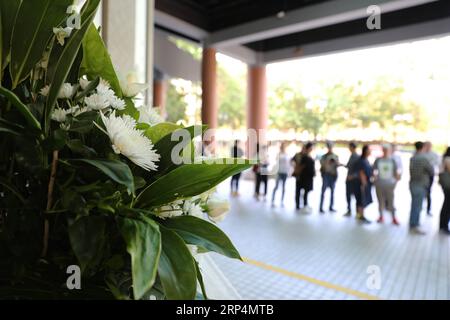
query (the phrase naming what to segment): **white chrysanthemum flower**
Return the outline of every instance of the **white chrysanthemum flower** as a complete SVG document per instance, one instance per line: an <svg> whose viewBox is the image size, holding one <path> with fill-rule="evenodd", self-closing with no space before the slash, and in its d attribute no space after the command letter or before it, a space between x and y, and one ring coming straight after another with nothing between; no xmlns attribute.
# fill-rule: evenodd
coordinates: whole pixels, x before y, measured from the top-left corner
<svg viewBox="0 0 450 320"><path fill-rule="evenodd" d="M55 108L53 112L52 111L51 119L53 120L61 123L65 121L68 114L70 114L70 111L68 110L63 109L59 108Z"/></svg>
<svg viewBox="0 0 450 320"><path fill-rule="evenodd" d="M69 83L64 83L61 87L59 92L58 94L58 98L61 99L71 99L75 92L75 87L73 86Z"/></svg>
<svg viewBox="0 0 450 320"><path fill-rule="evenodd" d="M86 89L90 83L90 81L84 78L80 78L79 81L80 86L82 90L86 90Z"/></svg>
<svg viewBox="0 0 450 320"><path fill-rule="evenodd" d="M126 106L126 104L124 100L119 98L115 96L109 100L109 103L112 108L118 110L124 110Z"/></svg>
<svg viewBox="0 0 450 320"><path fill-rule="evenodd" d="M183 207L183 212L188 215L194 216L200 218L204 217L203 216L203 210L200 205L195 203L191 200L185 200Z"/></svg>
<svg viewBox="0 0 450 320"><path fill-rule="evenodd" d="M124 115L123 114L122 119L127 127L130 127L135 128L137 124L135 119L128 115Z"/></svg>
<svg viewBox="0 0 450 320"><path fill-rule="evenodd" d="M152 126L162 122L164 121L162 116L160 115L158 111L160 109L156 108L144 106L143 106L138 109L139 111L139 122L142 123L146 123Z"/></svg>
<svg viewBox="0 0 450 320"><path fill-rule="evenodd" d="M229 206L229 202L225 199L220 197L216 194L209 198L209 199L207 203L207 207L208 207L207 213L210 219L215 222L219 222L223 220L228 213L230 208Z"/></svg>
<svg viewBox="0 0 450 320"><path fill-rule="evenodd" d="M106 128L109 137L112 143L112 146L115 153L124 155L134 163L139 166L148 171L157 169L156 161L159 161L160 157L153 148L153 144L150 139L144 136L143 132L135 128L135 121L130 117L116 117L114 110L109 116L105 116L102 112L101 114L102 120Z"/></svg>
<svg viewBox="0 0 450 320"><path fill-rule="evenodd" d="M93 94L88 97L86 97L84 102L86 103L87 107L91 110L101 110L108 107L109 105L109 103L105 96L96 93L94 94Z"/></svg>
<svg viewBox="0 0 450 320"><path fill-rule="evenodd" d="M125 101L117 97L114 92L110 87L108 82L102 79L96 89L98 94L104 97L104 98L108 103L108 105L117 110L124 110L126 105Z"/></svg>
<svg viewBox="0 0 450 320"><path fill-rule="evenodd" d="M182 200L178 200L166 205L161 207L155 210L155 214L164 219L166 218L170 218L180 216L184 213L183 212L181 205L184 204Z"/></svg>
<svg viewBox="0 0 450 320"><path fill-rule="evenodd" d="M97 87L96 89L98 94L100 94L106 96L115 96L115 95L114 91L110 88L108 83L106 82L100 82Z"/></svg>
<svg viewBox="0 0 450 320"><path fill-rule="evenodd" d="M42 88L39 92L42 96L47 97L49 92L50 87L48 86L50 85L46 85L46 86Z"/></svg>
<svg viewBox="0 0 450 320"><path fill-rule="evenodd" d="M72 28L68 27L64 28L60 27L58 28L53 28L53 32L56 36L56 38L59 44L62 46L64 45L65 41L66 38L70 37L72 30Z"/></svg>

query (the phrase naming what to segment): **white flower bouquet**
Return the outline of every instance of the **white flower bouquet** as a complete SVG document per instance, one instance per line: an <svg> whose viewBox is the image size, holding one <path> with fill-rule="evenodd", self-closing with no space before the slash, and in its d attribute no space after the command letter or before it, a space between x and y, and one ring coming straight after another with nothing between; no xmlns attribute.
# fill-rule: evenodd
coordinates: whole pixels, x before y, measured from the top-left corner
<svg viewBox="0 0 450 320"><path fill-rule="evenodd" d="M239 254L225 234L215 225L203 218L210 216L211 220L221 219L227 210L227 205L211 196L210 190L226 178L249 167L249 162L241 163L229 159L214 162L190 161L181 163L173 161L173 155L194 160L193 142L178 149L173 137L182 131L192 139L205 129L200 126L184 128L174 124L165 123L153 108L136 108L133 99L147 85L119 81L100 35L92 22L100 0L88 0L81 11L79 27L71 28L66 25L72 0L1 0L0 5L0 220L0 298L55 299L88 298L147 299L152 296L167 299L196 299L198 286L205 295L201 272L195 257L203 252L212 251L240 260ZM79 267L81 279L78 284L69 287L67 271Z"/></svg>

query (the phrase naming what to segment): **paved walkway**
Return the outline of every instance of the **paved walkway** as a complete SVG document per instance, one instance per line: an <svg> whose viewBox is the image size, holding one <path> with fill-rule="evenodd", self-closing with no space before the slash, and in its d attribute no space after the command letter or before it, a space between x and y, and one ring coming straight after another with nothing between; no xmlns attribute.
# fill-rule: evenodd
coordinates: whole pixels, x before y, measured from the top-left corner
<svg viewBox="0 0 450 320"><path fill-rule="evenodd" d="M245 259L245 263L214 255L214 259L244 299L450 299L450 237L437 233L438 217L443 197L440 187L436 184L433 191L434 198L433 217L427 217L424 212L420 221L429 234L423 236L409 235L407 226L410 200L406 178L400 182L396 191L396 205L401 226L390 225L390 217L386 215L385 224L362 225L353 218L342 217L346 210L345 192L343 171L338 181L335 198L337 213L318 214L319 192L321 183L320 178L316 179L314 192L309 196L314 212L308 215L297 213L294 209L294 193L295 181L291 178L287 181L286 207L271 208L270 202L257 202L253 197L253 181L241 181L241 197L230 198L231 208L230 214L220 225L233 241ZM368 268L379 272L379 290L367 284L369 277ZM374 221L378 218L376 202L367 209L367 217ZM226 196L230 193L227 182L219 186L219 192ZM273 190L274 180L269 181L269 193Z"/></svg>

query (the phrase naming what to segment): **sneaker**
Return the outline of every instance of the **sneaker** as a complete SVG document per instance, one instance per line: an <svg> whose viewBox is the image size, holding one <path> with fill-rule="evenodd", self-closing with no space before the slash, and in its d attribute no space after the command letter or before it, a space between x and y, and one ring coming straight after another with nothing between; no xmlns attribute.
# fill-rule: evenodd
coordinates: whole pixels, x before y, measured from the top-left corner
<svg viewBox="0 0 450 320"><path fill-rule="evenodd" d="M312 208L308 206L307 206L302 209L304 209L304 213L308 214L312 213Z"/></svg>
<svg viewBox="0 0 450 320"><path fill-rule="evenodd" d="M441 231L440 232L444 234L445 235L450 235L450 230L443 228L439 230Z"/></svg>
<svg viewBox="0 0 450 320"><path fill-rule="evenodd" d="M371 222L371 221L365 218L364 215L359 215L358 217L357 215L357 220L361 222L366 224L370 224Z"/></svg>
<svg viewBox="0 0 450 320"><path fill-rule="evenodd" d="M427 233L418 227L410 227L410 230L409 230L411 234L420 235L424 235Z"/></svg>
<svg viewBox="0 0 450 320"><path fill-rule="evenodd" d="M382 216L380 216L377 221L378 223L382 224L384 221L384 217Z"/></svg>
<svg viewBox="0 0 450 320"><path fill-rule="evenodd" d="M393 216L392 222L394 225L399 226L400 224L396 218L394 217Z"/></svg>
<svg viewBox="0 0 450 320"><path fill-rule="evenodd" d="M325 214L325 211L322 209L319 210L320 214Z"/></svg>
<svg viewBox="0 0 450 320"><path fill-rule="evenodd" d="M329 212L334 213L337 211L333 208L331 208L330 207Z"/></svg>
<svg viewBox="0 0 450 320"><path fill-rule="evenodd" d="M432 212L428 211L430 212L427 212L427 216L432 217L433 216Z"/></svg>
<svg viewBox="0 0 450 320"><path fill-rule="evenodd" d="M351 217L352 216L352 212L351 211L347 211L344 215L344 217Z"/></svg>

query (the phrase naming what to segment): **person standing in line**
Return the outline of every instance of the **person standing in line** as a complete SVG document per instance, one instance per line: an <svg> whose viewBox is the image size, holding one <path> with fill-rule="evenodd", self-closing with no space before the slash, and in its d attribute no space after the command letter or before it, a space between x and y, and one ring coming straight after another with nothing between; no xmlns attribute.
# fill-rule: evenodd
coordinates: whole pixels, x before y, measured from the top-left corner
<svg viewBox="0 0 450 320"><path fill-rule="evenodd" d="M233 175L231 179L231 191L232 196L239 196L239 181L241 176L241 172L237 174ZM244 154L243 150L239 147L239 141L235 140L233 146L231 150L231 157L234 158L241 158Z"/></svg>
<svg viewBox="0 0 450 320"><path fill-rule="evenodd" d="M372 183L373 171L368 159L370 155L370 148L368 145L364 145L362 149L362 153L356 165L356 169L358 173L357 183L355 185L355 196L357 204L357 214L356 218L360 221L364 223L370 223L370 221L366 219L364 215L364 211L367 206L373 202L372 195Z"/></svg>
<svg viewBox="0 0 450 320"><path fill-rule="evenodd" d="M424 143L424 154L433 168L433 174L430 175L430 183L427 189L427 196L426 194L427 202L427 214L428 216L432 216L432 200L431 193L434 182L434 178L439 169L440 164L440 160L438 155L432 150L432 143L428 141Z"/></svg>
<svg viewBox="0 0 450 320"><path fill-rule="evenodd" d="M403 162L402 160L400 151L398 150L398 146L394 144L393 146L392 144L392 156L391 154L392 159L396 162L397 170L398 176L399 174L400 180L403 173Z"/></svg>
<svg viewBox="0 0 450 320"><path fill-rule="evenodd" d="M301 171L303 170L302 163L302 159L304 155L305 146L304 145L300 151L300 152L296 153L292 159L291 158L291 163L294 168L292 175L293 176L294 176L296 180L295 199L296 206L296 210L300 210L300 183Z"/></svg>
<svg viewBox="0 0 450 320"><path fill-rule="evenodd" d="M264 200L266 200L267 193L268 175L269 174L268 170L269 164L268 160L267 147L265 146L261 147L261 153L259 144L257 144L257 154L258 163L253 168L253 172L254 170L256 176L255 191L255 197L258 201L262 195ZM264 185L264 193L262 194L260 192L261 183Z"/></svg>
<svg viewBox="0 0 450 320"><path fill-rule="evenodd" d="M274 207L275 196L278 189L280 182L282 187L281 194L281 206L284 207L285 186L287 178L289 173L290 167L290 161L285 149L286 149L285 143L283 142L280 147L280 152L278 156L278 170L275 187L273 190L272 197L272 207Z"/></svg>
<svg viewBox="0 0 450 320"><path fill-rule="evenodd" d="M354 197L355 191L355 184L358 177L358 173L356 169L356 165L360 157L357 152L357 145L352 141L349 145L349 150L351 154L346 166L347 170L346 187L347 213L343 216L348 217L352 216L351 204L351 200L353 194Z"/></svg>
<svg viewBox="0 0 450 320"><path fill-rule="evenodd" d="M302 157L301 156L299 166L301 169L298 174L298 178L296 180L296 207L299 211L300 207L301 190L303 190L303 208L301 209L303 213L311 213L312 211L311 207L308 204L308 196L309 192L313 190L313 182L315 174L315 164L314 159L310 156L314 146L310 141L304 145Z"/></svg>
<svg viewBox="0 0 450 320"><path fill-rule="evenodd" d="M450 220L450 152L450 148L447 149L448 155L444 154L443 166L443 170L439 176L439 182L443 190L444 194L444 203L443 203L440 215L440 231L450 236L449 224Z"/></svg>
<svg viewBox="0 0 450 320"><path fill-rule="evenodd" d="M441 172L445 170L445 163L444 163L446 158L450 158L450 147L448 147L442 157L442 161L440 169L440 173Z"/></svg>
<svg viewBox="0 0 450 320"><path fill-rule="evenodd" d="M383 214L386 208L392 215L392 223L395 225L400 225L395 215L394 192L397 183L400 178L398 173L396 161L391 156L391 145L383 145L382 149L384 155L376 160L373 167L375 188L378 201L379 211L379 215L378 223L383 223L384 219Z"/></svg>
<svg viewBox="0 0 450 320"><path fill-rule="evenodd" d="M419 228L420 216L423 206L423 201L427 194L427 191L430 185L430 178L434 173L434 169L433 167L425 155L424 150L424 142L416 142L415 147L416 151L410 160L410 184L409 182L411 196L412 200L411 203L410 220L409 224L411 233L423 235L425 232Z"/></svg>
<svg viewBox="0 0 450 320"><path fill-rule="evenodd" d="M320 201L320 213L326 213L323 209L324 197L325 193L328 188L330 189L330 197L329 212L336 212L334 208L334 192L338 174L336 169L340 166L338 157L333 151L333 146L332 142L327 142L327 153L322 156L320 160L321 167L320 171L322 176L322 185Z"/></svg>

